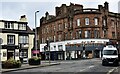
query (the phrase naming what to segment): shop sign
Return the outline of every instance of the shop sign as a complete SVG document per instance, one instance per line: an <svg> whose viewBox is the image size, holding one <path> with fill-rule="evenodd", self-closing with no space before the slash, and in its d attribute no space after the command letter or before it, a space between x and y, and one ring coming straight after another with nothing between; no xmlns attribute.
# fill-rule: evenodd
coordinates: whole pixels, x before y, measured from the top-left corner
<svg viewBox="0 0 120 74"><path fill-rule="evenodd" d="M37 50L33 50L32 53L35 54L39 54L41 52L39 50L35 51Z"/></svg>

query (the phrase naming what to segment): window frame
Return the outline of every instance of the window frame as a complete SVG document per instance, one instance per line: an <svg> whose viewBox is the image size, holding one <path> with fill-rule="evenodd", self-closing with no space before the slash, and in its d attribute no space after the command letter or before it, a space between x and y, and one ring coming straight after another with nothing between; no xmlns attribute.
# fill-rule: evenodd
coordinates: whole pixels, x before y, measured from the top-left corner
<svg viewBox="0 0 120 74"><path fill-rule="evenodd" d="M77 26L80 26L81 25L81 21L79 17L77 20Z"/></svg>
<svg viewBox="0 0 120 74"><path fill-rule="evenodd" d="M90 24L90 20L87 16L85 19L85 25L89 25Z"/></svg>
<svg viewBox="0 0 120 74"><path fill-rule="evenodd" d="M94 24L97 25L98 25L98 18L94 18Z"/></svg>
<svg viewBox="0 0 120 74"><path fill-rule="evenodd" d="M21 30L27 30L27 24L23 23L19 23L18 25L18 29Z"/></svg>
<svg viewBox="0 0 120 74"><path fill-rule="evenodd" d="M7 35L7 44L10 45L15 45L15 35ZM11 43L11 38L9 38L10 36L13 37L12 42L14 43ZM10 40L10 41L9 42L9 40Z"/></svg>
<svg viewBox="0 0 120 74"><path fill-rule="evenodd" d="M19 43L24 44L28 44L29 42L29 36L27 35L20 35L19 38ZM20 39L20 37L21 37L21 38Z"/></svg>
<svg viewBox="0 0 120 74"><path fill-rule="evenodd" d="M91 31L90 30L86 30L85 33L85 38L91 38Z"/></svg>
<svg viewBox="0 0 120 74"><path fill-rule="evenodd" d="M12 22L4 22L4 28L7 29L14 29L14 23Z"/></svg>

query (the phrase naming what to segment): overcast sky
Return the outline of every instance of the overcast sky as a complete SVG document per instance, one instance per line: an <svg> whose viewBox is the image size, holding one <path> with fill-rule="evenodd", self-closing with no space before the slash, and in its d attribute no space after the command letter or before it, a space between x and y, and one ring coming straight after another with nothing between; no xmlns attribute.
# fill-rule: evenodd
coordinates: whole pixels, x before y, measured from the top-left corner
<svg viewBox="0 0 120 74"><path fill-rule="evenodd" d="M13 20L17 21L19 20L21 15L26 15L28 20L28 25L29 25L31 29L35 27L34 24L34 19L35 11L39 10L41 12L37 13L37 26L41 25L39 23L40 18L43 16L45 16L45 12L48 11L50 15L55 15L55 7L57 6L61 6L61 4L65 4L69 5L70 3L70 2L78 4L82 4L84 7L85 8L98 8L98 5L103 5L105 1L107 1L109 4L109 8L110 12L113 12L118 13L118 3L120 0L62 0L57 1L51 0L41 0L43 1L37 0L32 1L28 0L18 0L20 1L12 0L0 0L0 13L3 13L1 14L0 15L0 20Z"/></svg>

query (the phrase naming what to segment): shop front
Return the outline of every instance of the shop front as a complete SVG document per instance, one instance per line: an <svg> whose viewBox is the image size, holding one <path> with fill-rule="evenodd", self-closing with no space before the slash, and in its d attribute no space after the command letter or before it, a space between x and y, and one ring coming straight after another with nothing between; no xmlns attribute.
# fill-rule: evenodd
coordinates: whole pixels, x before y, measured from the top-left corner
<svg viewBox="0 0 120 74"><path fill-rule="evenodd" d="M42 55L41 60L49 60L49 55L50 53L50 60L64 60L65 59L64 56L65 54L64 53L66 52L62 51L52 51L49 53L49 51L45 51L47 52L42 52L41 55L41 57Z"/></svg>
<svg viewBox="0 0 120 74"><path fill-rule="evenodd" d="M82 46L79 44L68 44L70 45L66 45L66 60L70 60L81 59L82 57L83 46Z"/></svg>
<svg viewBox="0 0 120 74"><path fill-rule="evenodd" d="M66 56L67 58L65 59L70 60L75 59L88 58L101 58L102 54L103 53L101 53L104 46L103 44L84 44L86 45L80 44L68 44L70 45L66 45Z"/></svg>

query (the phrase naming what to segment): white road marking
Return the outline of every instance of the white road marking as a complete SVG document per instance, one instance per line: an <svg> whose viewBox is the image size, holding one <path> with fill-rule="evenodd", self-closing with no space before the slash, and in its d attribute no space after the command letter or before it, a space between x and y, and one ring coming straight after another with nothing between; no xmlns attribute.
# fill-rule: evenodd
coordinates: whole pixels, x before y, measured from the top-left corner
<svg viewBox="0 0 120 74"><path fill-rule="evenodd" d="M90 66L87 68L93 68L95 66Z"/></svg>
<svg viewBox="0 0 120 74"><path fill-rule="evenodd" d="M85 71L83 70L89 69L94 67L96 66L90 66L86 68L79 71Z"/></svg>
<svg viewBox="0 0 120 74"><path fill-rule="evenodd" d="M112 68L114 69L110 69L107 74L111 74L113 71L117 69L118 68Z"/></svg>

